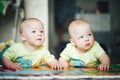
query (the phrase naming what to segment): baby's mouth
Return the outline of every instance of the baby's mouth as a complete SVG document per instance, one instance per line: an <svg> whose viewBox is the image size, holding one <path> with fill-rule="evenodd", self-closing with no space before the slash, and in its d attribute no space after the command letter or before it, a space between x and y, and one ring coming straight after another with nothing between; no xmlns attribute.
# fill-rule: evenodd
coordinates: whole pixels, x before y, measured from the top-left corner
<svg viewBox="0 0 120 80"><path fill-rule="evenodd" d="M88 46L86 47L90 46L90 43L88 43L84 46Z"/></svg>
<svg viewBox="0 0 120 80"><path fill-rule="evenodd" d="M36 39L40 41L43 39L39 38L40 39Z"/></svg>

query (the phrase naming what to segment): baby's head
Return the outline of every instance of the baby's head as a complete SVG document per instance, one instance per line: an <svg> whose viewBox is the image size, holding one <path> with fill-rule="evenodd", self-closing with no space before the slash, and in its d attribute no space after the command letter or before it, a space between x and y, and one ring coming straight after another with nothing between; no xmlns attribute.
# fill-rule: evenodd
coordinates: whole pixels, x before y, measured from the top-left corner
<svg viewBox="0 0 120 80"><path fill-rule="evenodd" d="M39 46L43 44L45 39L44 31L44 27L43 23L39 20L35 18L31 18L27 19L21 23L20 28L20 38L22 39L23 43L31 46Z"/></svg>
<svg viewBox="0 0 120 80"><path fill-rule="evenodd" d="M90 26L87 21L81 20L75 20L71 22L68 28L70 36L71 37L70 42L75 45L77 49L78 49L82 52L85 52L93 46L94 42L94 37Z"/></svg>

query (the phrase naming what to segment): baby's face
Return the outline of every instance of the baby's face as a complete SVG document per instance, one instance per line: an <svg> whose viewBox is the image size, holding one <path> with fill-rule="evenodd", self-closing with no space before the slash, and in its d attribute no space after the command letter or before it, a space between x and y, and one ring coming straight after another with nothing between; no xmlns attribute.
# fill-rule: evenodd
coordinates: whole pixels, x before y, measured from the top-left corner
<svg viewBox="0 0 120 80"><path fill-rule="evenodd" d="M79 24L81 25L76 25L72 28L71 32L72 36L72 39L78 50L82 51L80 52L85 52L93 46L94 42L94 37L90 27L88 24Z"/></svg>
<svg viewBox="0 0 120 80"><path fill-rule="evenodd" d="M29 45L32 46L37 46L35 47L42 45L44 42L45 38L44 34L44 30L43 26L40 22L34 21L35 22L27 23L25 27L24 25L23 32L22 34L23 34L25 39L24 42Z"/></svg>

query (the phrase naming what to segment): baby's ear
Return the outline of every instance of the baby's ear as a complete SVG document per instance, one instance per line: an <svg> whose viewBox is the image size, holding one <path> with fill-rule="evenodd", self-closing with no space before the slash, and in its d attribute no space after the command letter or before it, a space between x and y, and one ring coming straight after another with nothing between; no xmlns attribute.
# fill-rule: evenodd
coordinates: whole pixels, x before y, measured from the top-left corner
<svg viewBox="0 0 120 80"><path fill-rule="evenodd" d="M75 44L75 43L73 39L71 37L70 41L74 46Z"/></svg>
<svg viewBox="0 0 120 80"><path fill-rule="evenodd" d="M25 35L24 37L24 33L20 33L20 36L21 40L24 40L22 41L26 40Z"/></svg>

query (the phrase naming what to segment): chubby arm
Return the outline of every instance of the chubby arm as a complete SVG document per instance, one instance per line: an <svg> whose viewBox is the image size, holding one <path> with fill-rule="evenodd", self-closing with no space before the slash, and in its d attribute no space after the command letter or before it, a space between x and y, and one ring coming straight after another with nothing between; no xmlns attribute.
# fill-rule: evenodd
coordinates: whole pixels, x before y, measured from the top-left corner
<svg viewBox="0 0 120 80"><path fill-rule="evenodd" d="M7 68L13 70L21 70L22 68L20 64L12 62L12 61L8 59L3 56L2 59L3 65Z"/></svg>
<svg viewBox="0 0 120 80"><path fill-rule="evenodd" d="M104 53L100 56L100 58L99 59L101 63L98 67L99 70L109 70L110 60L108 55Z"/></svg>

